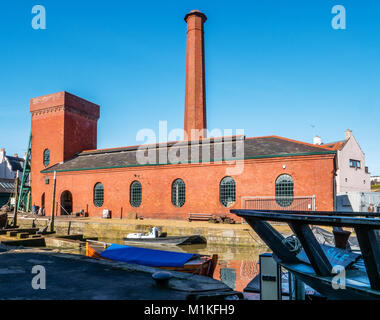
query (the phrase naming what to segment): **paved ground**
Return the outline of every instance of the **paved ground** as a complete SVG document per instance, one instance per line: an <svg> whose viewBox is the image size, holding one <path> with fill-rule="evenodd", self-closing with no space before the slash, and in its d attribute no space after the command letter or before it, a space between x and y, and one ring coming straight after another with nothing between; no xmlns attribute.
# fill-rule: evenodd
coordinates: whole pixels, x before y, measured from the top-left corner
<svg viewBox="0 0 380 320"><path fill-rule="evenodd" d="M111 261L92 259L78 255L64 254L51 251L31 249L26 249L7 252L0 252L0 299L51 299L55 300L108 299L116 300L120 299L147 300L184 300L191 294L202 291L207 293L224 292L232 293L232 290L220 281L206 277L176 272L172 272L173 278L169 280L169 287L159 287L152 278L152 274L160 269L146 267Z"/></svg>

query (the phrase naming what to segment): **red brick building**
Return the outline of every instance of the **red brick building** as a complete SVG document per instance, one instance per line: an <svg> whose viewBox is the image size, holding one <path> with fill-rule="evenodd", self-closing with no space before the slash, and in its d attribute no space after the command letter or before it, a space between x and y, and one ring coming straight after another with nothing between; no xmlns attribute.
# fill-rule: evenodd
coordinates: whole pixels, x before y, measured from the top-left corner
<svg viewBox="0 0 380 320"><path fill-rule="evenodd" d="M185 98L185 116L184 127L186 135L184 141L146 146L136 146L97 150L97 123L100 113L100 106L65 92L61 92L31 99L30 110L32 117L32 140L31 171L32 203L44 207L47 215L51 214L53 194L53 178L56 171L56 215L83 210L91 216L101 216L104 209L109 209L113 218L125 217L132 211L143 217L160 218L186 219L189 213L228 214L230 209L245 207L333 210L334 198L335 151L327 148L275 136L248 138L237 136L226 138L207 138L205 88L203 25L207 17L199 11L191 11L185 18L187 25L186 83ZM141 162L141 157L147 159L147 155L152 156L149 161ZM170 155L176 155L177 161L170 161Z"/></svg>

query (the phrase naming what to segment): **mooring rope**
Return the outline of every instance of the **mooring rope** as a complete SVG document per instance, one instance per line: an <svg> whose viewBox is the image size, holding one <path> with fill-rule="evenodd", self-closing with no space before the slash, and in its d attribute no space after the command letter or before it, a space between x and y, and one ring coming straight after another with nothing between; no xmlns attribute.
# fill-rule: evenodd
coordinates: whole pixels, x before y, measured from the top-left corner
<svg viewBox="0 0 380 320"><path fill-rule="evenodd" d="M294 252L296 255L301 251L302 247L302 246L299 240L294 234L283 239L282 242L290 251L290 252Z"/></svg>

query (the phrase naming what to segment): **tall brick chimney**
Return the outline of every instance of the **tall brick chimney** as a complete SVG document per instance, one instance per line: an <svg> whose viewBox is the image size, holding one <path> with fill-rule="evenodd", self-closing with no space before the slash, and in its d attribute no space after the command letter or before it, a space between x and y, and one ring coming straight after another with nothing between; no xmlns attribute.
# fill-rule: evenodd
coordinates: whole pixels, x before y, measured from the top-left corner
<svg viewBox="0 0 380 320"><path fill-rule="evenodd" d="M204 46L204 23L208 18L198 10L193 10L184 17L187 24L187 41L186 64L185 112L184 123L185 139L191 140L201 138L205 138L207 134L206 131L207 127L206 120L206 104L205 81L205 69Z"/></svg>

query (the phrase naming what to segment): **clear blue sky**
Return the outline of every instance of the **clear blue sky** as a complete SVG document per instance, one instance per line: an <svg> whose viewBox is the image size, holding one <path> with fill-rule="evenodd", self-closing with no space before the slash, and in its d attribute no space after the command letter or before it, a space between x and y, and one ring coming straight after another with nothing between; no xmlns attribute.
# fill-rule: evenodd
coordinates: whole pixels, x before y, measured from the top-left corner
<svg viewBox="0 0 380 320"><path fill-rule="evenodd" d="M326 142L341 140L347 127L352 129L367 157L367 163L372 174L380 174L379 120L380 104L380 1L325 1L321 0L285 1L127 1L20 0L3 2L0 11L0 146L5 147L8 153L25 153L30 130L31 117L28 110L30 98L65 90L101 105L101 116L98 123L98 148L136 145L136 133L143 128L158 129L158 120L167 120L169 129L183 128L185 72L186 24L183 19L190 10L199 9L209 17L205 25L207 110L208 128L244 128L247 136L277 135L310 142L316 133ZM32 7L37 4L45 5L47 15L47 30L35 30L31 28ZM331 26L331 8L337 4L345 5L347 15L346 30L334 30Z"/></svg>

